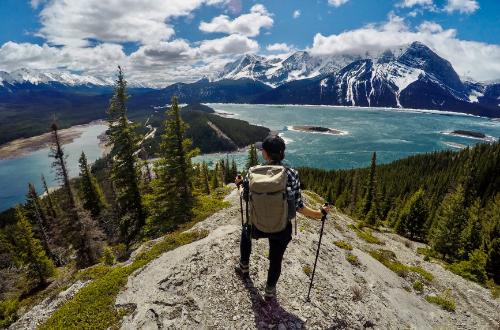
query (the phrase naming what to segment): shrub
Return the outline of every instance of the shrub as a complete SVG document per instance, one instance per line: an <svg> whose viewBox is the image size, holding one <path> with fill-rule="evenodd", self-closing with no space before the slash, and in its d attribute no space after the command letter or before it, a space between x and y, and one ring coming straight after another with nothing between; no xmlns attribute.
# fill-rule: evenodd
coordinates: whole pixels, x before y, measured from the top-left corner
<svg viewBox="0 0 500 330"><path fill-rule="evenodd" d="M397 274L401 277L406 277L410 271L418 274L428 281L432 281L434 277L432 274L420 267L416 266L408 266L401 263L395 259L395 255L393 256L393 251L383 250L373 250L368 252L374 258L380 262L385 266Z"/></svg>
<svg viewBox="0 0 500 330"><path fill-rule="evenodd" d="M103 263L106 265L111 266L115 263L115 256L111 248L109 247L105 247L103 251L102 262Z"/></svg>
<svg viewBox="0 0 500 330"><path fill-rule="evenodd" d="M490 279L486 281L486 284L487 286L490 290L493 298L496 299L500 297L500 285L497 285L493 279Z"/></svg>
<svg viewBox="0 0 500 330"><path fill-rule="evenodd" d="M364 230L360 229L353 225L348 225L348 227L354 231L358 237L362 239L368 243L375 244L383 245L384 243L376 237L371 234L368 230Z"/></svg>
<svg viewBox="0 0 500 330"><path fill-rule="evenodd" d="M124 261L128 258L128 254L127 249L125 244L121 243L115 245L111 248L113 253L118 261Z"/></svg>
<svg viewBox="0 0 500 330"><path fill-rule="evenodd" d="M334 242L334 244L338 247L342 249L348 250L352 250L353 249L351 245L348 243L342 240L339 240Z"/></svg>
<svg viewBox="0 0 500 330"><path fill-rule="evenodd" d="M455 312L456 304L454 300L451 296L451 292L448 288L448 290L445 290L442 294L435 296L426 296L425 298L428 302L436 304L440 306L444 309L451 312Z"/></svg>
<svg viewBox="0 0 500 330"><path fill-rule="evenodd" d="M346 256L346 260L350 263L355 266L357 266L361 264L358 257L355 255L351 253L347 253Z"/></svg>
<svg viewBox="0 0 500 330"><path fill-rule="evenodd" d="M353 294L353 301L361 301L363 297L364 291L361 286L357 285L353 285L355 286L351 286L351 290Z"/></svg>
<svg viewBox="0 0 500 330"><path fill-rule="evenodd" d="M17 311L19 303L17 299L8 299L0 301L0 328L5 328L16 320L17 316Z"/></svg>
<svg viewBox="0 0 500 330"><path fill-rule="evenodd" d="M420 294L423 292L424 288L424 286L422 282L418 280L413 283L413 289Z"/></svg>
<svg viewBox="0 0 500 330"><path fill-rule="evenodd" d="M454 273L463 277L467 279L481 284L485 283L487 279L487 275L485 269L487 258L487 254L480 250L476 250L469 254L469 259L464 261L457 262L452 264L446 267Z"/></svg>
<svg viewBox="0 0 500 330"><path fill-rule="evenodd" d="M312 272L312 270L310 266L309 265L305 265L304 267L303 265L303 271L309 278Z"/></svg>

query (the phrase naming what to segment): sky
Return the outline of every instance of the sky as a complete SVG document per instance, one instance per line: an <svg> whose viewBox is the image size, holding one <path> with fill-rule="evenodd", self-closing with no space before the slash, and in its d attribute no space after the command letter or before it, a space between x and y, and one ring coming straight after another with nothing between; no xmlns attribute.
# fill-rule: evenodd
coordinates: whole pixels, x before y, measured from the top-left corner
<svg viewBox="0 0 500 330"><path fill-rule="evenodd" d="M246 53L254 53L266 56L284 56L298 50L305 50L316 56L343 54L357 55L405 45L419 40L448 60L462 77L479 81L500 80L500 0L254 0L5 0L0 0L0 70L9 71L24 67L43 70L62 70L103 77L114 76L118 64L123 67L129 80L162 87L175 82L190 82L218 71L227 63Z"/></svg>

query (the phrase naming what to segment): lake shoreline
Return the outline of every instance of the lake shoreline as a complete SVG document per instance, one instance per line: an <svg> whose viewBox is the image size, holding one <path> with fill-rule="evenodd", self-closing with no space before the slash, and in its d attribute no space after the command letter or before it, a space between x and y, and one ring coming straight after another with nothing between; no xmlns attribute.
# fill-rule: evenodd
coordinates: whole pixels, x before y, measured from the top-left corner
<svg viewBox="0 0 500 330"><path fill-rule="evenodd" d="M0 160L12 159L19 158L36 151L50 147L52 138L52 133L50 132L35 136L26 138L20 138L0 145ZM88 123L79 125L75 125L68 128L58 130L59 135L62 145L68 144L72 142L83 135L83 128L95 125L104 124L105 120L95 120Z"/></svg>

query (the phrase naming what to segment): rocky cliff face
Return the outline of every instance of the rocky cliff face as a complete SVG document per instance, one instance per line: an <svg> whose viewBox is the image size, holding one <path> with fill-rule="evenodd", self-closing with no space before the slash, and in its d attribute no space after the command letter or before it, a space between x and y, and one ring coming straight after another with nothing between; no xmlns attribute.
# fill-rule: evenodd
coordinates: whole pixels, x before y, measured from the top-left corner
<svg viewBox="0 0 500 330"><path fill-rule="evenodd" d="M373 233L384 245L370 244L359 238L348 225L355 223L343 214L335 213L326 225L310 303L305 301L309 283L308 268L312 268L317 247L320 221L298 217L298 232L289 245L284 258L282 275L278 284L278 301L267 304L262 298L268 267L267 253L268 245L266 240L255 241L251 261L251 280L243 281L233 272L238 259L241 224L237 194L234 190L228 198L232 206L210 217L191 230L204 229L210 231L209 237L166 253L129 277L128 283L116 301L116 306L126 306L134 311L123 319L122 329L213 328L242 329L299 329L303 328L324 329L360 329L370 327L381 329L409 328L420 329L444 328L485 329L498 327L500 303L492 299L488 290L447 271L437 262L424 261L422 256L415 252L420 245L390 233ZM419 274L410 272L401 278L370 255L369 251L381 249L403 264L420 267L434 276L432 281L424 280ZM426 301L425 296L437 295L451 288L451 297L456 303L456 312L448 312ZM342 249L333 244L340 240L352 245L352 251ZM424 284L422 294L412 288L416 280ZM358 262L349 263L347 255L356 256Z"/></svg>

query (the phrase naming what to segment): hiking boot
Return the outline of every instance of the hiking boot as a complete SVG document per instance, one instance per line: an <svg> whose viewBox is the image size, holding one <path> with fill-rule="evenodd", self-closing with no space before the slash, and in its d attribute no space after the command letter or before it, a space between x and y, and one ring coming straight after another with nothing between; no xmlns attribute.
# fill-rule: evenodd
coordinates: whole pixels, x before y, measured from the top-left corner
<svg viewBox="0 0 500 330"><path fill-rule="evenodd" d="M249 264L245 265L240 262L235 268L235 272L242 278L245 279L249 278Z"/></svg>
<svg viewBox="0 0 500 330"><path fill-rule="evenodd" d="M265 301L268 302L273 300L276 299L276 287L271 287L267 285L266 286L264 296Z"/></svg>

